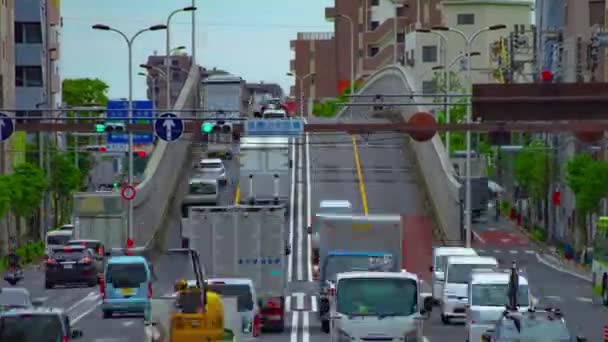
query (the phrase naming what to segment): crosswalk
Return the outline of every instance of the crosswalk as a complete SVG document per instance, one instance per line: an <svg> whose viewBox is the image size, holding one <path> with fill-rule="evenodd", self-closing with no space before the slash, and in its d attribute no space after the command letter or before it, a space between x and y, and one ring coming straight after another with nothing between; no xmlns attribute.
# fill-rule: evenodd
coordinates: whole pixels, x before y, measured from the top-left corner
<svg viewBox="0 0 608 342"><path fill-rule="evenodd" d="M287 312L317 312L318 310L317 296L313 295L309 295L301 292L296 292L287 296L286 299L285 308Z"/></svg>

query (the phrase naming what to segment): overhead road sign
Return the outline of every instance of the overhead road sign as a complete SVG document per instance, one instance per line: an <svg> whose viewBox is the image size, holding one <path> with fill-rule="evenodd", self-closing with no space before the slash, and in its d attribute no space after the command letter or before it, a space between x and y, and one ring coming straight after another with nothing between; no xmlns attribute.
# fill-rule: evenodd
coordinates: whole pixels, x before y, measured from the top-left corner
<svg viewBox="0 0 608 342"><path fill-rule="evenodd" d="M177 140L183 135L184 129L184 124L183 120L173 113L165 113L155 120L155 132L158 137L163 140L168 142L172 142Z"/></svg>
<svg viewBox="0 0 608 342"><path fill-rule="evenodd" d="M4 113L0 113L0 142L5 141L10 138L10 137L13 133L15 129L15 125L12 118L8 115Z"/></svg>
<svg viewBox="0 0 608 342"><path fill-rule="evenodd" d="M152 101L133 101L133 119L131 124L138 124L151 125L154 117L154 106ZM128 101L122 100L118 100L116 101L108 101L107 110L107 120L125 123L128 122L124 118L129 116L128 105ZM129 140L129 133L113 132L109 132L107 142L110 144L128 144ZM133 143L142 145L147 144L152 144L154 140L154 133L133 133Z"/></svg>
<svg viewBox="0 0 608 342"><path fill-rule="evenodd" d="M304 122L299 119L283 120L285 119L255 119L253 120L247 120L244 124L244 131L246 135L269 136L301 135L304 131Z"/></svg>

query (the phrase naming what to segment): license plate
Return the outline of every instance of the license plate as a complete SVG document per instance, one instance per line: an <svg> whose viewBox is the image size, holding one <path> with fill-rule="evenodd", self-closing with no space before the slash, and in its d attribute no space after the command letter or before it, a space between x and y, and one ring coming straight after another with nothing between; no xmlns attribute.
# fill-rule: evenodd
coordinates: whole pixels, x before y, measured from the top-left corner
<svg viewBox="0 0 608 342"><path fill-rule="evenodd" d="M71 264L65 264L62 266L66 269L72 269L73 267L73 265Z"/></svg>
<svg viewBox="0 0 608 342"><path fill-rule="evenodd" d="M124 295L132 295L134 294L134 290L130 288L124 288L120 290L120 293Z"/></svg>

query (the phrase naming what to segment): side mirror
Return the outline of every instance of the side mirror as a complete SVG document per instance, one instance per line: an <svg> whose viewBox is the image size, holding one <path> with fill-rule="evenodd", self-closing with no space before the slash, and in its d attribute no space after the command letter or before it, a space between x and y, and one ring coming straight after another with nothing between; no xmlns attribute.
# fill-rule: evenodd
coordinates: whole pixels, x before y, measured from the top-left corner
<svg viewBox="0 0 608 342"><path fill-rule="evenodd" d="M429 318L430 312L425 309L422 309L419 311L420 315L416 315L415 318L417 320L425 320Z"/></svg>
<svg viewBox="0 0 608 342"><path fill-rule="evenodd" d="M312 226L308 226L307 228L307 232L308 234L312 234Z"/></svg>
<svg viewBox="0 0 608 342"><path fill-rule="evenodd" d="M44 302L41 300L32 300L32 306L36 307L40 307L43 306Z"/></svg>
<svg viewBox="0 0 608 342"><path fill-rule="evenodd" d="M81 330L77 329L72 329L71 338L74 339L78 339L82 337L83 336L83 332Z"/></svg>
<svg viewBox="0 0 608 342"><path fill-rule="evenodd" d="M432 266L430 266L429 269L430 272L433 272L434 271L434 267Z"/></svg>

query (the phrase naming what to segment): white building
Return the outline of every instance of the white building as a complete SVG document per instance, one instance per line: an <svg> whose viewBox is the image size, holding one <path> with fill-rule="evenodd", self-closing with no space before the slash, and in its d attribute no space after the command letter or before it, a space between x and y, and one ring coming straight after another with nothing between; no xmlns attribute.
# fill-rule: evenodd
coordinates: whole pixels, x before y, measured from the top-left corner
<svg viewBox="0 0 608 342"><path fill-rule="evenodd" d="M524 25L528 27L531 23L531 13L534 4L534 0L445 0L443 4L443 22L446 27L457 29L469 36L479 29L484 27L501 24L506 25L506 29L486 32L482 33L474 40L471 51L480 53L480 55L472 57L473 83L489 83L493 81L490 58L491 45L501 37L507 38L515 25ZM406 33L405 42L406 65L416 78L418 83L415 87L425 93L434 91L434 86L432 82L434 72L433 67L442 66L440 46L440 34L444 35L447 41L447 65L465 51L465 40L455 32L445 31L431 31L438 34L413 31ZM465 86L464 73L460 73L462 64L457 60L449 70L459 73L460 81Z"/></svg>

